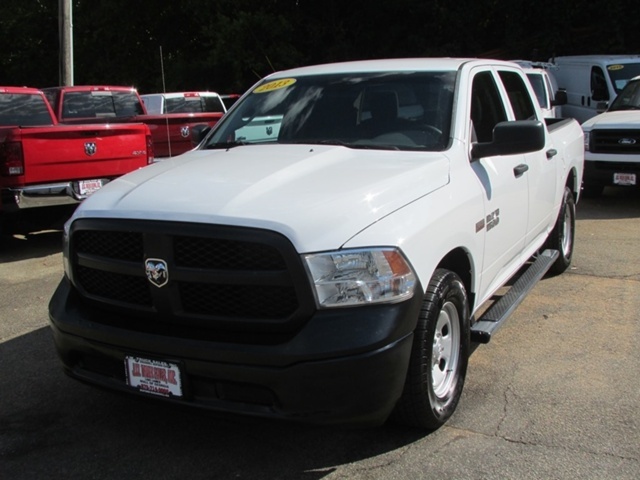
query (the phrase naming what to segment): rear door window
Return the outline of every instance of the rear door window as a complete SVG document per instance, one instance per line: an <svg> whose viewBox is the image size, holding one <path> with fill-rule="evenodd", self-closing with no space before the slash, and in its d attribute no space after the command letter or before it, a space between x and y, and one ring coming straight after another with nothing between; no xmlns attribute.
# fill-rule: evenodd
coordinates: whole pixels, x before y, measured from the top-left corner
<svg viewBox="0 0 640 480"><path fill-rule="evenodd" d="M520 74L510 71L500 71L499 74L508 96L516 120L525 120L536 119L536 112L530 95L523 78Z"/></svg>
<svg viewBox="0 0 640 480"><path fill-rule="evenodd" d="M472 95L471 118L476 139L480 142L491 142L493 138L493 129L499 122L506 121L507 117L499 90L492 74L489 70L476 74L473 80L472 91Z"/></svg>

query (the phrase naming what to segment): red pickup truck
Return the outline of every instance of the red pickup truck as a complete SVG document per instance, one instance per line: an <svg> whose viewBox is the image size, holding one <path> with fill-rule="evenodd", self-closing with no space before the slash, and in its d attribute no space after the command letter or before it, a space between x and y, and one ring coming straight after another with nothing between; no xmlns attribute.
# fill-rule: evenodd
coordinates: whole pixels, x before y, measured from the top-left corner
<svg viewBox="0 0 640 480"><path fill-rule="evenodd" d="M78 203L103 185L115 178L153 162L154 152L149 128L141 123L117 124L64 125L58 123L51 108L42 92L38 89L22 87L0 87L0 220L14 219L18 214L34 207L54 206Z"/></svg>
<svg viewBox="0 0 640 480"><path fill-rule="evenodd" d="M191 136L191 131L194 127L206 126L210 127L216 124L226 111L223 103L217 96L217 106L214 111L192 112L182 110L175 113L149 112L136 89L130 87L114 86L63 86L46 88L43 90L53 108L58 120L65 123L89 123L106 121L115 123L132 122L142 122L148 125L152 135L156 158L175 156L190 150L194 147Z"/></svg>

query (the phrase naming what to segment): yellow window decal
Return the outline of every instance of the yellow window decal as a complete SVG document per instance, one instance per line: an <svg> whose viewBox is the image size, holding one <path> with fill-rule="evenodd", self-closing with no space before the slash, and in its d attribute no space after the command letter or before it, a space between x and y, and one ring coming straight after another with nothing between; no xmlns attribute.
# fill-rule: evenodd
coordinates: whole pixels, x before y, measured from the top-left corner
<svg viewBox="0 0 640 480"><path fill-rule="evenodd" d="M610 65L606 68L610 71L615 71L624 69L624 65L618 64L616 65Z"/></svg>
<svg viewBox="0 0 640 480"><path fill-rule="evenodd" d="M295 83L297 79L291 78L287 78L285 79L275 80L262 85L256 88L252 93L265 93L280 89L285 88Z"/></svg>

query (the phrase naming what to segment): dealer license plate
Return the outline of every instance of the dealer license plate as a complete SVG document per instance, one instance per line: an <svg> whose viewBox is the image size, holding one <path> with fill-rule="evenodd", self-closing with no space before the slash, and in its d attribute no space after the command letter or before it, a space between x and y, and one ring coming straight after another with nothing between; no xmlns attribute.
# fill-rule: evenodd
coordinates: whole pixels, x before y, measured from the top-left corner
<svg viewBox="0 0 640 480"><path fill-rule="evenodd" d="M167 397L183 397L180 366L177 364L168 362L136 357L128 356L124 358L128 385L142 392Z"/></svg>
<svg viewBox="0 0 640 480"><path fill-rule="evenodd" d="M80 195L86 196L90 195L99 189L103 186L102 180L83 180L78 182L78 188Z"/></svg>
<svg viewBox="0 0 640 480"><path fill-rule="evenodd" d="M614 173L613 183L617 185L636 185L636 174L626 173Z"/></svg>

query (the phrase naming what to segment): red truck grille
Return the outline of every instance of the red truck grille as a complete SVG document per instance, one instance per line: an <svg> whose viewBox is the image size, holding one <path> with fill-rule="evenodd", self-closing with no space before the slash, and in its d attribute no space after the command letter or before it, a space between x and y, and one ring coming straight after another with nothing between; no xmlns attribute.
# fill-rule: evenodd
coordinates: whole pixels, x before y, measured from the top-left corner
<svg viewBox="0 0 640 480"><path fill-rule="evenodd" d="M202 225L143 221L81 220L74 222L70 240L71 277L74 285L83 298L99 308L118 311L120 315L99 315L100 322L118 324L126 316L127 326L139 330L158 333L171 324L171 334L189 338L200 338L203 330L233 332L248 331L270 333L290 332L314 311L315 303L301 260L288 240L276 233L261 230ZM159 282L153 279L153 272L162 271Z"/></svg>
<svg viewBox="0 0 640 480"><path fill-rule="evenodd" d="M635 154L640 153L640 130L602 130L593 130L591 133L591 143L590 148L592 153L607 154Z"/></svg>

